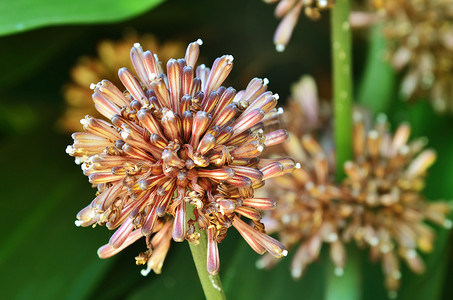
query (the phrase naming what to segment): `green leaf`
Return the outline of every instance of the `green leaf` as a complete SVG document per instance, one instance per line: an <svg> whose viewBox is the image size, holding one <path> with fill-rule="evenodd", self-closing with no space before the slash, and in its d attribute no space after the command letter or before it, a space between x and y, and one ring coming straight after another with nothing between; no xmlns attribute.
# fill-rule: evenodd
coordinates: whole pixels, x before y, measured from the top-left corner
<svg viewBox="0 0 453 300"><path fill-rule="evenodd" d="M316 300L323 299L324 287L324 280L325 272L323 263L316 262L310 265L307 270L305 275L299 280L295 280L291 278L289 265L292 258L292 252L288 257L282 258L280 262L273 268L269 270L258 270L255 265L260 256L253 251L243 240L240 240L239 246L235 250L235 256L226 267L226 272L222 278L225 291L228 299L293 299Z"/></svg>
<svg viewBox="0 0 453 300"><path fill-rule="evenodd" d="M388 113L391 102L396 100L395 83L395 73L390 65L384 61L383 53L387 47L386 41L382 35L381 26L377 25L371 29L371 41L368 49L366 66L358 91L357 99L359 103L364 105L371 110L373 114L384 113Z"/></svg>
<svg viewBox="0 0 453 300"><path fill-rule="evenodd" d="M51 128L53 119L45 117L44 111L49 111L49 109L34 107L41 118L34 131L26 135L10 138L1 149L0 154L4 159L2 165L8 176L2 180L6 187L2 191L2 209L4 213L0 219L0 289L4 299L86 299L116 259L100 260L96 254L96 249L107 241L110 234L105 228L89 229L77 228L74 224L75 214L93 198L94 192L77 166L73 166L69 157L64 152L66 141L52 132Z"/></svg>
<svg viewBox="0 0 453 300"><path fill-rule="evenodd" d="M0 9L2 16L0 23L0 35L5 35L28 30L44 26L63 24L81 24L120 21L134 16L144 12L150 9L164 0L89 0L69 1L47 0L38 1L32 0L19 0L15 1L3 0L0 3Z"/></svg>

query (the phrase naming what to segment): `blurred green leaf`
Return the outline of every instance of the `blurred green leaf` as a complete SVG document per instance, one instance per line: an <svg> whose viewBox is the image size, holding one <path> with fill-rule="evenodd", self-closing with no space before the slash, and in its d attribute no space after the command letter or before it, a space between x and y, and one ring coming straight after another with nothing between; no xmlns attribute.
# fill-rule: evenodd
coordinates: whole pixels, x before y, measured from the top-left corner
<svg viewBox="0 0 453 300"><path fill-rule="evenodd" d="M358 91L357 99L359 103L364 105L371 110L373 114L383 113L387 113L392 102L395 98L395 73L391 66L384 60L384 53L387 46L386 41L382 35L381 27L376 24L371 30L370 42L367 57L366 66Z"/></svg>
<svg viewBox="0 0 453 300"><path fill-rule="evenodd" d="M44 26L62 24L81 24L120 21L144 12L150 9L164 0L86 0L72 1L44 0L40 1L30 0L19 0L15 1L3 0L0 3L0 9L2 16L0 23L0 35L10 34Z"/></svg>
<svg viewBox="0 0 453 300"><path fill-rule="evenodd" d="M318 300L323 298L325 281L324 263L314 263L309 266L304 276L299 280L295 280L291 277L289 265L292 258L291 252L289 257L282 258L280 262L273 268L269 270L258 270L255 265L260 256L253 251L242 239L239 246L235 250L236 256L226 268L226 273L222 278L227 297L229 299L291 299Z"/></svg>
<svg viewBox="0 0 453 300"><path fill-rule="evenodd" d="M94 193L77 166L72 167L71 159L64 152L66 142L51 131L51 118L41 118L34 131L26 135L13 137L0 149L0 155L6 159L2 161L2 165L7 172L3 172L1 182L6 185L2 190L2 208L5 212L0 220L0 270L2 298L7 299L84 299L88 296L115 260L100 260L96 254L96 249L108 240L109 231L77 228L74 224L75 214L92 199ZM49 109L42 108L36 112L42 117Z"/></svg>
<svg viewBox="0 0 453 300"><path fill-rule="evenodd" d="M338 276L335 272L335 266L331 261L327 251L324 252L324 257L327 265L326 276L326 281L325 300L346 300L361 299L362 289L361 263L360 260L359 249L352 245L347 245L347 262L342 275Z"/></svg>

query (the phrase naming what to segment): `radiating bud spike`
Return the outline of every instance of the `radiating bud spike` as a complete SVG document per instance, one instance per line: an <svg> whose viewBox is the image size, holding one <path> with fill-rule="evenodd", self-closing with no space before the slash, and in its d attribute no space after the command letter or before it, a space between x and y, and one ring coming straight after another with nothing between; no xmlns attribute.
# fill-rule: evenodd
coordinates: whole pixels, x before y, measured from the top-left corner
<svg viewBox="0 0 453 300"><path fill-rule="evenodd" d="M276 201L272 199L266 198L246 198L248 199L243 199L242 205L244 206L248 206L253 207L260 210L271 210L275 208L276 206Z"/></svg>
<svg viewBox="0 0 453 300"><path fill-rule="evenodd" d="M255 141L253 141L231 151L230 150L230 154L234 157L241 158L252 158L260 156L264 148L259 142Z"/></svg>
<svg viewBox="0 0 453 300"><path fill-rule="evenodd" d="M198 172L198 176L201 177L206 177L221 181L224 181L233 178L235 173L233 169L229 168L223 168L221 169L199 169Z"/></svg>
<svg viewBox="0 0 453 300"><path fill-rule="evenodd" d="M156 95L156 97L161 106L166 108L171 109L171 101L169 92L165 83L163 79L162 78L158 78L150 83L153 90Z"/></svg>
<svg viewBox="0 0 453 300"><path fill-rule="evenodd" d="M121 81L126 88L130 93L134 99L138 101L142 104L144 104L147 98L140 84L130 72L127 68L120 68L118 72L118 75Z"/></svg>
<svg viewBox="0 0 453 300"><path fill-rule="evenodd" d="M238 111L238 110L237 106L233 103L232 103L228 105L221 111L216 115L215 114L216 118L213 123L213 124L217 126L222 127L226 125L231 121L233 121Z"/></svg>
<svg viewBox="0 0 453 300"><path fill-rule="evenodd" d="M263 180L267 180L267 179L275 177L281 175L281 174L284 170L284 165L279 162L273 162L266 166L260 169L260 170L263 174Z"/></svg>
<svg viewBox="0 0 453 300"><path fill-rule="evenodd" d="M192 96L193 89L194 73L193 68L189 66L185 66L183 69L182 78L182 91L183 95L188 95ZM183 112L188 109L182 109L181 112Z"/></svg>
<svg viewBox="0 0 453 300"><path fill-rule="evenodd" d="M283 129L279 129L279 130L274 131L266 134L265 137L266 137L265 144L267 146L271 146L276 145L282 143L287 140L288 136L288 132L287 131Z"/></svg>
<svg viewBox="0 0 453 300"><path fill-rule="evenodd" d="M195 115L193 119L192 132L192 136L190 142L190 143L195 149L198 145L199 139L205 132L209 125L210 121L210 117L206 112L202 111L198 111Z"/></svg>
<svg viewBox="0 0 453 300"><path fill-rule="evenodd" d="M109 119L111 119L114 115L119 114L121 114L120 108L115 104L100 94L95 92L92 96L92 99L95 104L96 109L104 116Z"/></svg>
<svg viewBox="0 0 453 300"><path fill-rule="evenodd" d="M216 144L216 138L211 134L208 133L204 135L204 136L201 140L197 148L196 152L201 154L202 155L206 154L207 152L213 148Z"/></svg>
<svg viewBox="0 0 453 300"><path fill-rule="evenodd" d="M251 111L246 115L245 116L241 115L242 116L232 124L232 127L234 131L233 137L239 134L252 127L263 119L265 114L263 110L259 108L258 108Z"/></svg>
<svg viewBox="0 0 453 300"><path fill-rule="evenodd" d="M204 98L201 104L201 109L209 114L214 110L217 105L219 101L220 97L219 93L216 91L212 91L208 96Z"/></svg>
<svg viewBox="0 0 453 300"><path fill-rule="evenodd" d="M147 129L150 134L156 134L162 137L164 135L162 130L160 124L153 115L151 111L147 109L142 109L137 112L137 117L145 128Z"/></svg>
<svg viewBox="0 0 453 300"><path fill-rule="evenodd" d="M194 68L199 55L200 49L200 47L203 43L201 39L198 39L198 40L189 44L187 48L185 56L185 60L188 66Z"/></svg>
<svg viewBox="0 0 453 300"><path fill-rule="evenodd" d="M109 245L113 248L117 248L121 246L126 240L128 236L129 236L133 229L133 222L132 224L133 219L131 218L127 218L127 219L115 232L111 237L109 241Z"/></svg>
<svg viewBox="0 0 453 300"><path fill-rule="evenodd" d="M136 73L140 79L143 84L149 89L150 88L149 81L149 77L143 61L143 50L140 45L140 44L137 43L131 48L130 53L130 58Z"/></svg>

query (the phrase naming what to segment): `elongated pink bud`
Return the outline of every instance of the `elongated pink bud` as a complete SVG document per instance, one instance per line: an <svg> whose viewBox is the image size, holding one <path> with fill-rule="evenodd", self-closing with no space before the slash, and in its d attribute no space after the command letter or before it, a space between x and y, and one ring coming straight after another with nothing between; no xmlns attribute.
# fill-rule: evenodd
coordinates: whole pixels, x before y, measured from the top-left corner
<svg viewBox="0 0 453 300"><path fill-rule="evenodd" d="M282 257L287 255L287 251L285 247L280 242L265 234L251 227L244 222L239 217L235 216L232 221L233 226L238 230L241 235L257 253L262 254L265 252L261 250L266 250L272 255L278 258ZM261 247L257 247L258 244Z"/></svg>
<svg viewBox="0 0 453 300"><path fill-rule="evenodd" d="M216 230L214 225L210 225L207 229L207 270L209 274L214 275L218 274L220 267L220 263L218 247L217 243L215 240L215 232Z"/></svg>
<svg viewBox="0 0 453 300"><path fill-rule="evenodd" d="M127 218L127 219L115 232L111 237L109 241L110 246L113 248L117 248L121 246L126 240L128 236L129 236L133 229L133 222L132 224L133 219L131 218Z"/></svg>
<svg viewBox="0 0 453 300"><path fill-rule="evenodd" d="M102 259L105 259L111 257L116 254L120 252L127 247L135 242L140 238L143 237L140 230L133 230L127 237L127 238L121 246L117 248L113 248L110 244L107 244L99 248L97 251L98 256Z"/></svg>
<svg viewBox="0 0 453 300"><path fill-rule="evenodd" d="M185 205L186 205L185 201L182 200L180 204L178 206L176 210L175 217L172 234L173 238L176 242L180 242L184 241L185 237L186 227L186 210Z"/></svg>
<svg viewBox="0 0 453 300"><path fill-rule="evenodd" d="M222 127L232 121L236 115L238 111L237 105L233 103L229 103L223 110L218 113L216 120L212 123L215 125Z"/></svg>

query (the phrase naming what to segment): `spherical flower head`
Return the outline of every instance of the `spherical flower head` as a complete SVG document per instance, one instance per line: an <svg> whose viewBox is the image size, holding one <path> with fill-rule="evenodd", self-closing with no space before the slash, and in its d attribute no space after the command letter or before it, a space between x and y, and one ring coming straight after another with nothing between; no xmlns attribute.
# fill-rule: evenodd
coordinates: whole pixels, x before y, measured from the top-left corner
<svg viewBox="0 0 453 300"><path fill-rule="evenodd" d="M283 52L291 38L294 29L299 18L300 13L304 8L304 12L310 19L315 20L319 19L321 15L319 11L334 7L335 0L266 0L262 0L267 3L273 3L278 2L275 11L275 16L280 19L282 19L274 35L274 43L278 52Z"/></svg>
<svg viewBox="0 0 453 300"><path fill-rule="evenodd" d="M423 150L427 140L420 138L409 142L410 126L406 124L399 125L394 134L389 133L386 117L380 116L373 130L367 130L362 116L356 113L354 127L354 160L345 163L345 170L347 177L343 182L344 191L349 197L348 201L353 207L354 211L351 219L344 231L343 238L347 241L353 240L360 246L370 247L373 260L380 259L385 276L387 289L392 292L397 292L401 275L399 264L399 256L405 260L412 271L419 273L424 272L424 264L417 252L418 249L427 252L433 248L434 231L423 222L429 221L447 228L451 228L451 221L445 218L450 209L446 202L428 202L421 193L423 188L428 168L435 162L436 154L432 149Z"/></svg>
<svg viewBox="0 0 453 300"><path fill-rule="evenodd" d="M160 43L153 35L147 34L139 35L134 32L127 32L123 38L119 40L104 40L100 41L97 47L97 53L96 57L81 57L71 71L71 82L64 86L63 94L66 104L66 108L64 114L58 121L58 129L70 132L78 131L80 127L79 120L88 114L98 118L102 116L95 109L91 100L92 91L88 88L92 82L98 82L105 78L110 78L115 85L119 86L121 82L117 77L117 70L122 67L133 68L130 58L130 48L136 40L140 40L143 47L155 53L159 53L160 58L165 61L172 57L178 57L184 54L185 45L176 41L168 41Z"/></svg>
<svg viewBox="0 0 453 300"><path fill-rule="evenodd" d="M198 41L189 44L184 58L168 60L165 74L161 71L157 56L137 43L131 48L130 55L137 77L126 68L119 69L119 78L126 89L124 93L107 79L92 85L94 106L109 122L88 116L81 121L85 132L73 133L74 144L66 149L81 164L84 173L98 190L98 196L76 216L78 226L105 225L111 230L116 229L108 244L99 250L100 257L109 257L145 235L148 249L137 257L137 264L149 263L146 273L151 269L159 273L172 238L178 242L185 240L196 243L199 237L194 225L207 232L207 272L215 275L219 269L218 245L225 237L229 227L234 226L255 251L261 254L267 251L278 258L288 253L281 243L265 234L260 211L272 209L275 204L271 199L254 197L254 190L264 184L264 180L289 172L296 166L291 159L259 160L264 148L284 142L288 134L283 129L267 132L266 125L275 123L278 113L276 108L278 96L267 90L267 80L253 79L245 90L239 91L221 86L233 67L233 56L225 55L216 59L211 68L202 65L195 67L202 41ZM186 208L194 211L195 219L189 220L186 216ZM254 223L251 227L242 217L249 219Z"/></svg>
<svg viewBox="0 0 453 300"><path fill-rule="evenodd" d="M446 0L423 0L419 1L409 0L382 0L373 2L383 23L383 35L388 40L387 59L396 70L404 73L400 89L403 96L410 101L424 98L428 98L432 103L434 109L439 112L453 112L453 67L453 2Z"/></svg>

